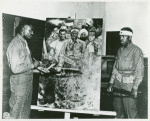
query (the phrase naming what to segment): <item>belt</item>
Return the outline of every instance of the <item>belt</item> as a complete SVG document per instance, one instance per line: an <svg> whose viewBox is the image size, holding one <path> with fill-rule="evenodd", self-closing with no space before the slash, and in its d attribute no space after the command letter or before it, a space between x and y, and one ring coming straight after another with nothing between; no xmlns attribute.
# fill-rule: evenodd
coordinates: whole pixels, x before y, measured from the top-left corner
<svg viewBox="0 0 150 121"><path fill-rule="evenodd" d="M116 74L116 76L117 80L123 83L133 83L134 78L135 80L134 73L133 71L118 71Z"/></svg>
<svg viewBox="0 0 150 121"><path fill-rule="evenodd" d="M135 71L118 71L120 74L125 75L129 75L127 74L134 75L135 73Z"/></svg>

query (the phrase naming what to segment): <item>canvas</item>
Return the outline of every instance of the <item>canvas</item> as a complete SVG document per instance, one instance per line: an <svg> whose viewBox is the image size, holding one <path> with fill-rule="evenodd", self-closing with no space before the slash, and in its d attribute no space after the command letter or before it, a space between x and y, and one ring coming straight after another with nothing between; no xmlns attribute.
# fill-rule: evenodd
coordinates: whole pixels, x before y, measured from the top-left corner
<svg viewBox="0 0 150 121"><path fill-rule="evenodd" d="M49 73L44 73L40 75L39 86L38 99L37 104L40 106L46 106L50 108L58 108L63 109L96 111L100 111L100 95L101 73L101 62L102 40L102 31L103 19L90 19L92 18L83 19L59 18L47 18L45 28L45 35L43 43L43 47L42 60L45 68L49 68ZM61 41L60 32L58 31L64 29L66 34L65 36L65 40ZM72 34L73 30L78 32L76 41L73 41L73 36ZM61 64L60 72L56 71ZM53 67L49 66L55 63ZM51 53L53 49L55 53Z"/></svg>

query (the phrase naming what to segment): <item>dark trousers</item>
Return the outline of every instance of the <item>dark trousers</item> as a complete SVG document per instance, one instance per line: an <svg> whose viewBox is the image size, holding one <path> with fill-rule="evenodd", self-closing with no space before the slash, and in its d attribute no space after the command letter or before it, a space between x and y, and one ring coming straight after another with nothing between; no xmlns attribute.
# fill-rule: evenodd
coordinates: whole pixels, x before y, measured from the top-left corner
<svg viewBox="0 0 150 121"><path fill-rule="evenodd" d="M114 107L117 114L116 118L127 118L132 119L139 118L138 115L137 107L136 106L137 100L132 98L126 97L115 97L114 100Z"/></svg>

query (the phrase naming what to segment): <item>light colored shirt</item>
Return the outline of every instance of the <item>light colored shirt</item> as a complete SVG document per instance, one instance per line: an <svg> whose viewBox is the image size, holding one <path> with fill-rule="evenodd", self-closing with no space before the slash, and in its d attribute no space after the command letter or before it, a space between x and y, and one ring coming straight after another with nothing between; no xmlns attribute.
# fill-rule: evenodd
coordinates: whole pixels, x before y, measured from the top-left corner
<svg viewBox="0 0 150 121"><path fill-rule="evenodd" d="M87 46L87 51L90 52L94 52L94 46L91 41Z"/></svg>
<svg viewBox="0 0 150 121"><path fill-rule="evenodd" d="M59 56L64 43L66 40L62 41L60 41L59 39L54 41L50 44L50 46L53 50L54 48L55 54L55 58L57 61Z"/></svg>
<svg viewBox="0 0 150 121"><path fill-rule="evenodd" d="M31 57L30 51L27 44L26 40L21 36L18 34L11 42L9 45L6 53L9 65L11 69L14 74L21 73L28 71L34 68L34 67Z"/></svg>
<svg viewBox="0 0 150 121"><path fill-rule="evenodd" d="M126 47L128 48L122 47L118 50L118 52L116 58L115 64L114 65L112 74L111 78L110 83L114 84L115 78L116 78L120 81L122 81L122 77L123 79L123 83L133 83L133 87L131 88L137 89L143 78L144 72L144 68L143 53L141 49L132 43L131 43ZM129 75L128 78L123 78L123 73L130 73L130 77Z"/></svg>

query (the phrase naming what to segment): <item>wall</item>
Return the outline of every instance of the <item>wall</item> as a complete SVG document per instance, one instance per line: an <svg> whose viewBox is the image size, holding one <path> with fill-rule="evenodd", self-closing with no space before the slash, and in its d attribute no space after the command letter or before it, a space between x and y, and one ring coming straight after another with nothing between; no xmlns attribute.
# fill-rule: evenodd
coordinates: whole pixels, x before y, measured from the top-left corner
<svg viewBox="0 0 150 121"><path fill-rule="evenodd" d="M73 18L75 18L75 12L76 14L76 18L91 18L89 17L98 18L103 18L105 11L105 2L95 2L97 3L91 2L54 2L37 2L33 1L35 2L7 2L3 3L2 10L3 13L13 14L15 15L33 18L35 19L46 20L46 18L51 17L61 17L61 18L70 16Z"/></svg>
<svg viewBox="0 0 150 121"><path fill-rule="evenodd" d="M126 27L127 26L132 28L134 33L133 36L133 43L139 46L143 51L143 52L147 58L148 54L148 50L147 52L148 46L148 3L144 2L107 2L106 5L106 14L105 19L106 17L106 22L105 27L106 31L119 31L122 27ZM106 36L105 39L106 41Z"/></svg>

